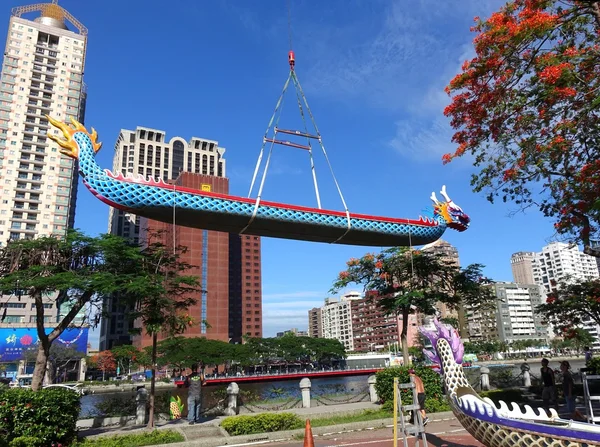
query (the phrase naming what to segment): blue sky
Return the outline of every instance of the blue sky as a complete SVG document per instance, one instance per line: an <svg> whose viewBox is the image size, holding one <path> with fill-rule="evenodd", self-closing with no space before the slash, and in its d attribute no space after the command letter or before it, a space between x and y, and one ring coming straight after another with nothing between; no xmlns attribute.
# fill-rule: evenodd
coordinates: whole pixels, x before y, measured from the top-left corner
<svg viewBox="0 0 600 447"><path fill-rule="evenodd" d="M511 280L510 254L523 250L539 251L553 236L553 225L536 210L512 216L513 206L487 203L483 194L473 194L469 185L472 168L466 159L443 167L440 155L453 150L450 127L442 112L449 100L443 89L465 59L472 57L470 26L475 15L486 17L502 3L497 1L459 0L444 2L437 0L292 0L292 40L297 62L297 71L350 211L392 217L415 217L430 204L429 195L446 183L449 194L472 218L472 226L465 234L449 230L443 237L458 248L462 264L485 263L487 275L497 280ZM105 146L97 158L102 167L111 167L114 144L120 128L151 127L165 130L168 136L197 136L217 140L225 148L231 195L247 195L265 129L288 73L287 54L289 47L286 0L144 1L139 0L90 2L63 0L58 2L88 27L89 37L85 79L88 86L86 125L96 128ZM265 337L295 326L306 330L308 309L320 304L347 260L381 248L351 247L263 238L263 292ZM276 150L263 195L264 199L315 207L316 203L307 153L280 146ZM81 185L77 205L76 226L93 235L107 231L108 209ZM323 208L343 209L323 156L315 155ZM300 130L301 122L292 95L287 96L280 127ZM0 35L5 37L10 7L34 2L13 0L1 3Z"/></svg>

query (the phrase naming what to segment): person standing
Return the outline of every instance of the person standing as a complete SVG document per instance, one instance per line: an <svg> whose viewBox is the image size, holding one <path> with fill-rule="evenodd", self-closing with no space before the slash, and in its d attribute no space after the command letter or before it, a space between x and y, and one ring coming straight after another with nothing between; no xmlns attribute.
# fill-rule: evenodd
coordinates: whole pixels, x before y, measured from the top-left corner
<svg viewBox="0 0 600 447"><path fill-rule="evenodd" d="M198 422L201 408L201 394L202 386L205 385L205 379L203 375L198 372L198 364L193 364L191 368L191 374L186 377L185 385L188 390L188 421L191 426L197 422Z"/></svg>
<svg viewBox="0 0 600 447"><path fill-rule="evenodd" d="M414 381L417 394L418 403L420 407L420 412L423 420L423 424L427 426L429 419L426 414L425 407L425 400L426 398L424 385L421 378L417 374L416 376L415 370L411 368L408 372L410 377L412 377ZM413 421L414 419L414 412L413 414Z"/></svg>
<svg viewBox="0 0 600 447"><path fill-rule="evenodd" d="M549 363L548 359L544 358L541 362L542 366L540 370L543 383L542 397L544 404L544 408L549 409L550 405L556 407L556 386L554 372L551 368L548 367Z"/></svg>
<svg viewBox="0 0 600 447"><path fill-rule="evenodd" d="M575 420L580 420L585 421L586 419L576 408L576 396L574 392L574 380L571 371L570 372L571 367L569 361L562 361L560 366L563 377L563 392L565 399L567 410L571 418Z"/></svg>
<svg viewBox="0 0 600 447"><path fill-rule="evenodd" d="M584 351L585 353L585 357L586 365L587 367L587 362L589 362L592 358L592 352L589 347L585 347Z"/></svg>

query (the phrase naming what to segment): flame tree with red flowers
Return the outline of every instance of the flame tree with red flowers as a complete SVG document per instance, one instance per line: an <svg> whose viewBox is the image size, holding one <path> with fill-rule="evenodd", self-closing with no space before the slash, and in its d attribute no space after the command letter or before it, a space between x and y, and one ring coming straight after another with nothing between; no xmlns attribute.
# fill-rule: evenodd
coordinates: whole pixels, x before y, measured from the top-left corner
<svg viewBox="0 0 600 447"><path fill-rule="evenodd" d="M98 353L90 358L89 362L91 367L98 369L102 371L102 379L104 382L106 372L113 372L116 370L117 364L114 356L112 352L108 350L106 350Z"/></svg>
<svg viewBox="0 0 600 447"><path fill-rule="evenodd" d="M488 288L484 287L488 282L481 273L482 265L474 264L462 270L442 255L403 247L395 247L383 251L377 255L367 254L359 259L352 258L346 263L348 268L340 273L330 292L335 293L353 283L363 285L366 297L371 298L388 313L402 318L401 341L405 366L410 363L407 337L409 316L416 312L428 315L435 315L437 303L443 303L454 310L461 304L478 307L484 301L493 299Z"/></svg>
<svg viewBox="0 0 600 447"><path fill-rule="evenodd" d="M593 323L600 326L600 280L594 280L578 283L572 282L569 278L565 278L560 284L556 285L555 290L547 295L546 302L536 307L536 312L540 313L549 323L553 324L557 334L562 336L566 339L571 339L580 337L581 333L575 330L585 323Z"/></svg>
<svg viewBox="0 0 600 447"><path fill-rule="evenodd" d="M450 118L455 132L452 139L457 145L455 152L443 156L444 164L468 154L474 155L474 165L480 169L472 178L471 183L475 192L487 191L491 203L497 198L516 203L522 209L535 206L553 220L557 233L572 241L583 243L586 253L600 256L600 251L590 247L592 241L600 237L600 203L597 196L600 186L600 37L600 0L511 0L506 5L486 19L475 18L474 58L463 64L461 73L451 80L446 90L453 100L443 113Z"/></svg>

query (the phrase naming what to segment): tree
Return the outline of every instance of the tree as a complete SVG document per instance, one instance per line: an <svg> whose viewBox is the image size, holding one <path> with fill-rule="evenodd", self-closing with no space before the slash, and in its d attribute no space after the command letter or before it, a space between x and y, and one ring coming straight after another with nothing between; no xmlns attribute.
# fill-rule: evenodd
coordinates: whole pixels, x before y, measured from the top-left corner
<svg viewBox="0 0 600 447"><path fill-rule="evenodd" d="M586 346L590 346L595 342L595 338L588 330L581 328L571 328L565 335L565 341L566 341L575 348L576 352L580 353Z"/></svg>
<svg viewBox="0 0 600 447"><path fill-rule="evenodd" d="M461 303L458 307L458 320L453 327L457 328L462 338L469 338L469 333L466 313L479 316L481 318L490 313L494 312L496 308L496 297L493 290L490 285L494 282L483 275L483 270L484 266L481 264L471 264L464 268L455 268L450 270L451 275L450 280L450 292L452 295L452 302Z"/></svg>
<svg viewBox="0 0 600 447"><path fill-rule="evenodd" d="M65 368L72 362L80 360L85 357L85 353L79 351L72 346L59 343L53 343L51 346L48 357L48 363L46 372L50 383L54 383L56 379ZM37 344L30 347L22 353L23 359L27 362L31 362L36 360L39 347Z"/></svg>
<svg viewBox="0 0 600 447"><path fill-rule="evenodd" d="M459 322L458 318L452 317L444 317L439 319L443 324L449 325L455 328L459 328Z"/></svg>
<svg viewBox="0 0 600 447"><path fill-rule="evenodd" d="M117 364L118 370L117 374L121 373L122 371L127 370L127 374L131 374L131 368L137 364L138 364L138 357L140 356L140 352L135 346L131 345L122 345L113 347L111 351Z"/></svg>
<svg viewBox="0 0 600 447"><path fill-rule="evenodd" d="M208 339L205 337L170 337L159 342L158 347L158 353L163 363L174 367L181 370L194 364L211 365L219 365L229 363L234 357L234 345L218 340Z"/></svg>
<svg viewBox="0 0 600 447"><path fill-rule="evenodd" d="M472 176L471 184L476 192L487 191L489 202L498 197L516 203L521 209L536 205L545 216L552 218L557 232L567 238L584 244L586 252L600 257L600 250L592 250L589 243L600 236L600 202L597 197L600 186L600 152L598 144L600 137L600 67L598 63L600 36L600 0L512 0L486 20L476 17L472 30L478 34L474 40L475 57L463 64L461 73L452 79L446 90L452 97L452 102L444 111L455 131L452 140L459 146L454 153L444 155L443 162L469 154L475 155L474 164L481 169Z"/></svg>
<svg viewBox="0 0 600 447"><path fill-rule="evenodd" d="M64 238L46 237L30 240L15 240L0 248L0 292L7 294L17 293L29 295L34 300L36 312L36 328L39 342L32 382L32 390L38 390L42 387L52 343L59 338L62 332L73 325L75 318L87 307L100 306L103 296L121 289L130 278L129 271L136 266L132 262L137 256L138 249L123 239L115 236L105 235L94 238L86 236L80 232L71 229ZM46 334L46 311L45 304L49 302L53 304L53 309L61 309L60 320L49 327L50 332ZM89 321L89 313L82 323L96 324L97 320Z"/></svg>
<svg viewBox="0 0 600 447"><path fill-rule="evenodd" d="M570 278L566 278L559 284L557 284L556 290L547 295L546 302L536 307L536 312L542 315L547 321L553 325L557 334L566 335L571 329L579 327L585 323L591 321L600 326L600 280L595 280L578 283L571 282Z"/></svg>
<svg viewBox="0 0 600 447"><path fill-rule="evenodd" d="M129 281L123 284L120 291L132 308L131 316L146 332L152 336L152 342L150 354L151 384L149 402L149 428L154 427L155 392L157 357L158 334L168 337L185 332L188 327L194 324L193 320L187 313L188 308L197 302L196 296L200 291L198 277L183 274L193 267L179 258L187 249L179 245L169 248L160 242L162 232L148 233L146 245L137 251L136 268L129 276Z"/></svg>
<svg viewBox="0 0 600 447"><path fill-rule="evenodd" d="M368 254L359 259L350 259L347 263L347 270L341 271L330 292L335 293L352 283L362 284L367 292L367 296L377 302L387 313L402 317L401 339L405 366L410 364L407 335L409 314L419 312L430 315L435 313L435 304L440 301L454 308L458 305L458 296L450 291L451 280L457 268L443 261L443 256L401 247L383 250L379 255Z"/></svg>
<svg viewBox="0 0 600 447"><path fill-rule="evenodd" d="M98 353L90 358L90 366L94 368L102 371L102 379L104 382L106 372L114 372L117 365L114 356L111 351L107 350Z"/></svg>

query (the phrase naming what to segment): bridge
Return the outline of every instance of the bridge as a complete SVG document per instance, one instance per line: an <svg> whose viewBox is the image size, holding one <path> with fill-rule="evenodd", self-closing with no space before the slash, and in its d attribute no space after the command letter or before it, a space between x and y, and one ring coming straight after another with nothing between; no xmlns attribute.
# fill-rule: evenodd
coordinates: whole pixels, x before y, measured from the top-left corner
<svg viewBox="0 0 600 447"><path fill-rule="evenodd" d="M230 375L221 377L207 378L206 381L207 385L216 385L227 384L233 382L239 383L243 382L246 383L272 381L293 380L299 380L306 377L311 378L323 378L343 376L347 376L368 375L373 374L385 368L382 366L380 367L350 368L345 369L301 371L260 374ZM179 385L178 381L174 382Z"/></svg>

